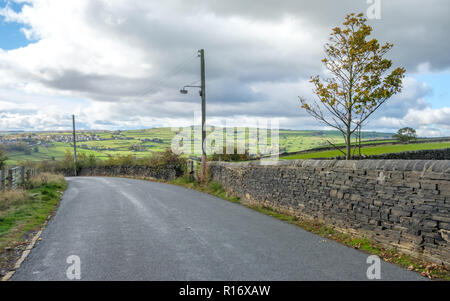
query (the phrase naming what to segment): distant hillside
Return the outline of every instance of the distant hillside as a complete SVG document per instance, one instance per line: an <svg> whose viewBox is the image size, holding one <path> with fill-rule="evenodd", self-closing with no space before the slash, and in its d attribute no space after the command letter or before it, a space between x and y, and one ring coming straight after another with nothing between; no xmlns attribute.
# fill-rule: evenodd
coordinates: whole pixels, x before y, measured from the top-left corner
<svg viewBox="0 0 450 301"><path fill-rule="evenodd" d="M138 157L147 156L153 152L158 152L170 147L175 133L169 128L151 128L153 129L106 131L102 130L77 131L77 149L79 153L93 154L100 159L106 159L110 155L132 155ZM0 146L9 158L8 164L16 164L22 161L58 160L63 158L66 151L73 151L72 136L71 131L37 132L3 132L0 136ZM292 130L284 129L279 131L280 152L294 152L329 145L327 140L333 143L343 143L344 139L339 131L309 130ZM393 133L364 132L362 136L364 140L380 140L391 139ZM200 139L193 142L200 143Z"/></svg>

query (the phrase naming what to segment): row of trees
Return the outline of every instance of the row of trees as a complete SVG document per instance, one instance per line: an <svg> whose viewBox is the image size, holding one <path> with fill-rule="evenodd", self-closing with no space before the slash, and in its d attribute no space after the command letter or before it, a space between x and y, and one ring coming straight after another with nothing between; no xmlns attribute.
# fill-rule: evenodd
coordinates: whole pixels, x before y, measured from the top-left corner
<svg viewBox="0 0 450 301"><path fill-rule="evenodd" d="M310 81L313 85L317 100L309 101L303 97L299 97L302 108L313 117L322 123L338 130L342 133L346 144L346 150L337 149L343 153L347 159L351 159L355 154L356 149L361 147L361 131L370 116L391 97L402 90L402 83L406 70L402 68L397 68L388 73L392 66L392 61L384 57L393 46L390 42L382 45L374 38L370 39L372 31L362 13L357 15L352 13L346 17L343 28L337 27L332 30L328 43L324 47L326 56L322 61L327 72L332 77L322 79L319 75L312 77ZM352 136L356 142L352 151Z"/></svg>
<svg viewBox="0 0 450 301"><path fill-rule="evenodd" d="M144 158L137 158L131 155L126 155L110 156L105 160L98 159L93 153L89 154L89 155L83 152L77 153L77 169L88 168L111 167L117 166L124 167L140 166L163 167L168 165L173 166L179 166L183 167L185 164L185 159L174 153L169 148L162 152L156 152ZM70 150L66 150L64 158L59 161L43 161L39 163L39 166L42 170L47 171L69 170L74 168L74 155ZM32 161L22 165L33 164Z"/></svg>
<svg viewBox="0 0 450 301"><path fill-rule="evenodd" d="M1 151L0 149L0 169L3 169L4 168L6 164L6 160L8 160L8 157L5 156L2 149Z"/></svg>
<svg viewBox="0 0 450 301"><path fill-rule="evenodd" d="M20 142L16 142L18 143L13 143L6 145L0 145L2 151L5 152L22 152L26 155L30 155L33 152L39 152L39 147L37 146L32 147L27 144L28 143Z"/></svg>
<svg viewBox="0 0 450 301"><path fill-rule="evenodd" d="M132 155L116 155L118 156L109 155L107 159L103 160L96 157L94 153L88 154L84 152L79 152L77 155L77 169L87 168L110 167L118 166L123 167L141 166L162 167L169 165L184 167L187 159L175 153L168 147L165 151L159 152L155 152L148 156L141 158L137 158ZM74 168L74 156L73 152L67 149L62 160L50 160L38 162L28 161L20 162L20 165L31 167L38 167L44 171L56 171L69 170ZM225 154L225 148L224 150L224 154L214 154L207 159L214 161L237 161L250 160L251 158L247 151L245 154L238 154L236 148L234 154ZM7 159L9 158L5 157L0 149L0 168L4 168Z"/></svg>
<svg viewBox="0 0 450 301"><path fill-rule="evenodd" d="M416 140L417 138L416 130L410 127L405 127L400 129L399 129L397 133L393 136L395 138L401 142L408 142Z"/></svg>

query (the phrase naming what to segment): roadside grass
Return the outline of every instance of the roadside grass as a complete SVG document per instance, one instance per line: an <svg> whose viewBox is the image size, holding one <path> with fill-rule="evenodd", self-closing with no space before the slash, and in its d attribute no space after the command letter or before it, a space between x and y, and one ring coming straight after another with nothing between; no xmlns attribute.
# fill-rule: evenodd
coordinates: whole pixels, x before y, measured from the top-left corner
<svg viewBox="0 0 450 301"><path fill-rule="evenodd" d="M5 253L12 253L7 251L23 246L27 241L29 234L40 229L49 216L55 212L59 204L62 192L66 189L67 184L63 176L43 173L31 179L22 190L0 192L0 271L4 270L4 266L12 259Z"/></svg>
<svg viewBox="0 0 450 301"><path fill-rule="evenodd" d="M179 185L188 188L193 189L219 197L234 203L238 203L249 208L278 219L300 227L307 231L361 251L378 256L387 262L393 263L412 271L419 273L423 276L433 279L450 281L450 270L446 269L442 266L419 259L410 256L401 252L394 248L388 249L373 241L365 237L360 237L350 234L341 232L318 221L312 220L301 219L295 216L280 212L268 206L248 204L241 202L239 197L227 194L225 190L220 183L212 181L201 183L192 180L188 177L184 176L169 182L170 184Z"/></svg>
<svg viewBox="0 0 450 301"><path fill-rule="evenodd" d="M29 197L28 193L24 190L22 189L18 189L20 190L7 190L0 193L0 212L3 210L10 208L12 206L25 204L28 201ZM1 223L0 226L1 228Z"/></svg>
<svg viewBox="0 0 450 301"><path fill-rule="evenodd" d="M216 182L209 182L204 184L200 184L200 183L196 181L192 181L188 176L183 176L169 182L171 184L182 186L187 188L196 190L216 196L227 200L234 203L241 203L239 198L234 196L229 196L221 184Z"/></svg>
<svg viewBox="0 0 450 301"><path fill-rule="evenodd" d="M428 143L406 144L387 145L371 146L367 146L362 148L362 154L367 155L377 155L389 153L393 153L409 151L427 150L436 149L450 148L450 142L436 142L434 143ZM280 158L287 160L302 159L325 158L330 158L342 155L342 153L337 150L329 150L325 151L320 151L293 155L282 157Z"/></svg>

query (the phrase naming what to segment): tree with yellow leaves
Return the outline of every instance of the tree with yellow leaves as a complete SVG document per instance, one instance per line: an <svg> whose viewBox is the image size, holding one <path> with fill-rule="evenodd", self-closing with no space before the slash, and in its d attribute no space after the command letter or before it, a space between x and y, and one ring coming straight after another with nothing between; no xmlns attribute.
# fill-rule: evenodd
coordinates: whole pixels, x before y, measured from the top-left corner
<svg viewBox="0 0 450 301"><path fill-rule="evenodd" d="M305 98L300 97L301 106L312 116L321 122L340 131L345 139L346 147L345 156L347 160L353 157L356 148L351 152L351 137L361 129L365 121L384 103L393 95L400 92L402 88L402 80L406 71L402 68L397 68L387 75L386 74L391 68L393 62L383 57L394 46L388 42L382 46L375 38L369 39L372 29L367 23L362 13L357 15L353 13L346 16L343 28L337 27L332 30L328 43L324 47L326 56L322 61L326 69L333 77L322 79L318 76L312 77L310 81L315 86L314 91L318 99L308 102Z"/></svg>

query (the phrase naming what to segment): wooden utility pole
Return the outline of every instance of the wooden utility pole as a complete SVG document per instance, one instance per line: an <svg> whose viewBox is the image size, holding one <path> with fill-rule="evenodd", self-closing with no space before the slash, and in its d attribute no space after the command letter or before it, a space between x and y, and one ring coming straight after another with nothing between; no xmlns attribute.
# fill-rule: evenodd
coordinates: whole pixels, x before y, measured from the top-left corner
<svg viewBox="0 0 450 301"><path fill-rule="evenodd" d="M202 181L206 180L206 169L207 171L206 164L206 147L205 143L206 139L206 100L205 77L205 60L204 49L198 50L198 56L200 57L201 65L201 86L197 86L187 85L183 87L180 91L181 94L187 94L188 92L186 89L187 87L200 88L199 92L201 97L202 107L202 148L201 167L201 171L200 180Z"/></svg>
<svg viewBox="0 0 450 301"><path fill-rule="evenodd" d="M72 115L73 123L73 137L74 155L74 175L77 176L77 157L76 140L76 134L75 119L75 115Z"/></svg>
<svg viewBox="0 0 450 301"><path fill-rule="evenodd" d="M206 179L206 153L205 149L206 131L206 126L205 122L206 116L206 102L205 79L205 62L204 49L200 49L202 50L199 50L201 63L201 88L202 110L202 148L201 171L201 177L203 181Z"/></svg>

